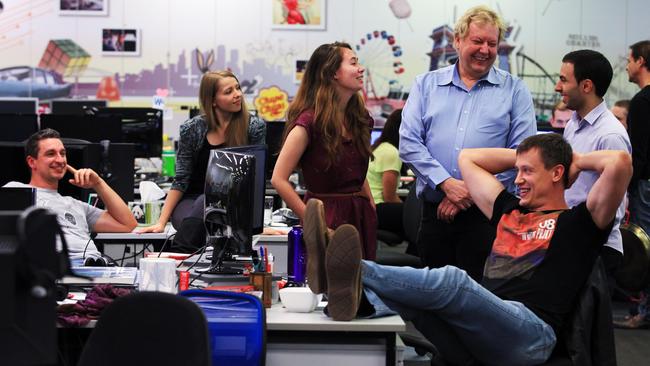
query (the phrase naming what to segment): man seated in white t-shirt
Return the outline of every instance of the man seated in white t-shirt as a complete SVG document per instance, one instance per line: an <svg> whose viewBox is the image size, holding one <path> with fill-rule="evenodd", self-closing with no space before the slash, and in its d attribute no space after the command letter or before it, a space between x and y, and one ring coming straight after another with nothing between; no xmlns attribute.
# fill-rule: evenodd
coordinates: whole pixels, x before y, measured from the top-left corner
<svg viewBox="0 0 650 366"><path fill-rule="evenodd" d="M28 139L25 146L26 160L31 172L31 178L29 184L14 182L7 183L4 187L31 187L37 189L37 206L47 208L56 214L66 240L70 257L76 264L84 262L87 258L96 259L101 257L90 235L91 232L130 232L136 227L137 223L128 207L115 191L92 169L75 169L67 164L66 155L66 150L57 131L50 129L45 129L37 132ZM57 191L59 182L64 176L67 170L75 177L69 180L71 184L84 189L93 189L105 205L106 210L102 210L71 197L60 195Z"/></svg>

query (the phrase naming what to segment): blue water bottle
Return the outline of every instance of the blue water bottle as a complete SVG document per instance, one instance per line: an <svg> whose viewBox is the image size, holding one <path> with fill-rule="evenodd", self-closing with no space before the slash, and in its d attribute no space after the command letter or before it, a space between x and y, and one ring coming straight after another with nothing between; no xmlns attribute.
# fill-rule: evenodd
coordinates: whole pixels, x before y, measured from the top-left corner
<svg viewBox="0 0 650 366"><path fill-rule="evenodd" d="M303 226L297 225L290 230L288 234L288 250L287 267L288 281L298 284L305 284L307 256L303 239Z"/></svg>

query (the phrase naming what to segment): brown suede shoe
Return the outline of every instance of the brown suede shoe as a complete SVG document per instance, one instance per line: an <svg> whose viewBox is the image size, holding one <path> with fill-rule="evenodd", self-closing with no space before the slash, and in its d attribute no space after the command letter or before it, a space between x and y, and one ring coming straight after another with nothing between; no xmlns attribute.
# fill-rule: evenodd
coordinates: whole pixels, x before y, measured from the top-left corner
<svg viewBox="0 0 650 366"><path fill-rule="evenodd" d="M361 284L361 264L362 252L359 234L355 227L348 224L344 224L337 228L334 233L327 248L325 262L327 278L328 292L328 311L330 316L337 321L348 321L355 318L359 307L362 289Z"/></svg>
<svg viewBox="0 0 650 366"><path fill-rule="evenodd" d="M327 292L327 280L325 274L325 263L326 249L328 241L328 229L325 221L324 206L321 200L315 199L311 199L306 203L305 215L303 225L303 237L307 253L307 280L309 288L316 294Z"/></svg>

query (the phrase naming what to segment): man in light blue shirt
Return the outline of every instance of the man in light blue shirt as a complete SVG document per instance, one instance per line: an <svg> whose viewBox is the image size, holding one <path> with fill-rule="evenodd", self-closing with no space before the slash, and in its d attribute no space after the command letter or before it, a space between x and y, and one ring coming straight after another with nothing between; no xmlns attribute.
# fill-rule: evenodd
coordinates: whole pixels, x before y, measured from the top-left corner
<svg viewBox="0 0 650 366"><path fill-rule="evenodd" d="M613 73L611 64L601 53L591 50L572 51L563 57L560 75L555 90L562 95L562 100L568 108L575 111L572 116L564 131L564 137L571 145L574 151L578 153L586 153L599 150L622 150L631 153L631 144L626 130L614 115L609 111L603 98L610 84ZM621 262L623 251L622 239L619 227L620 223L625 213L625 199L619 205L611 233L601 253L604 262L608 272L612 274ZM590 171L581 173L571 187L565 191L565 198L568 205L572 207L584 202L599 176L596 172Z"/></svg>
<svg viewBox="0 0 650 366"><path fill-rule="evenodd" d="M454 265L466 270L473 278L480 281L485 260L491 248L495 233L494 229L474 204L462 179L458 165L458 155L463 148L502 147L515 148L523 139L536 133L536 125L532 97L523 82L504 71L494 67L499 41L503 39L505 28L503 22L493 10L483 6L478 6L467 11L455 25L454 44L459 56L456 64L417 77L403 111L400 132L400 158L411 166L417 177L417 193L425 201L418 241L418 250L424 264L431 267ZM514 173L510 172L497 177L512 193Z"/></svg>

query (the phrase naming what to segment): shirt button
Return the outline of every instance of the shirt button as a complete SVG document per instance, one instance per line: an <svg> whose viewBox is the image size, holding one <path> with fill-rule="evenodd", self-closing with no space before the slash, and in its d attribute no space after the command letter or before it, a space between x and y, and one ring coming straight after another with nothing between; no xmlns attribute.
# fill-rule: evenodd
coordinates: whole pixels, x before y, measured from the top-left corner
<svg viewBox="0 0 650 366"><path fill-rule="evenodd" d="M457 147L454 149L457 151L459 151L459 148Z"/></svg>
<svg viewBox="0 0 650 366"><path fill-rule="evenodd" d="M462 131L465 129L461 128L458 130Z"/></svg>
<svg viewBox="0 0 650 366"><path fill-rule="evenodd" d="M466 110L462 113L467 114L469 112Z"/></svg>

